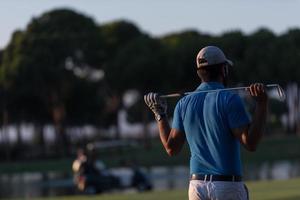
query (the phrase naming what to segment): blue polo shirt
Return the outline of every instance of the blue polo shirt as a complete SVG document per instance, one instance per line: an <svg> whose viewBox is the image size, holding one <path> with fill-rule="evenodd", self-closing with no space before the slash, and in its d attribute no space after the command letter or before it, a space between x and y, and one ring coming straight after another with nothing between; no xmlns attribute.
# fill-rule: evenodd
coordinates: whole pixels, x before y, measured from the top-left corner
<svg viewBox="0 0 300 200"><path fill-rule="evenodd" d="M240 97L235 93L228 91L220 91L222 92L196 93L188 95L179 100L175 108L174 113L172 127L185 133L190 149L191 154L190 163L190 173L221 175L242 175L242 171L240 155L240 142L231 134L231 129L248 125L250 120ZM205 82L200 84L196 91L206 90L221 89L225 87L217 82Z"/></svg>

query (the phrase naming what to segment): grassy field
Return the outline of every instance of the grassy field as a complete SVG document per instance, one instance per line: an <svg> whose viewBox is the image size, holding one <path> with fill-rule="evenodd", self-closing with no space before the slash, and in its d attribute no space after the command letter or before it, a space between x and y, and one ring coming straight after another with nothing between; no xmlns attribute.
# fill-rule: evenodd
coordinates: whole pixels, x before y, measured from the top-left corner
<svg viewBox="0 0 300 200"><path fill-rule="evenodd" d="M182 151L177 157L168 157L159 140L152 140L150 148L144 148L143 146L136 148L132 148L107 152L99 152L98 157L109 167L119 166L122 160L134 160L138 161L139 165L147 167L156 166L164 166L185 165L189 165L189 151L186 144ZM279 160L299 160L300 156L300 138L293 135L292 137L264 138L259 146L258 150L254 153L249 153L243 150L242 155L243 163L246 164L261 163L266 161L271 162ZM26 164L20 161L14 162L0 163L0 171L3 173L9 173L28 172L32 171L37 172L37 171L44 172L50 171L71 172L71 168L72 158L66 158L62 159L45 160L35 161L26 161Z"/></svg>
<svg viewBox="0 0 300 200"><path fill-rule="evenodd" d="M250 199L253 200L300 200L300 178L296 179L287 180L279 181L270 181L252 182L248 182L247 185L249 189L250 193ZM164 200L168 199L177 200L187 200L187 190L173 190L171 191L158 191L145 193L141 193L135 194L137 193L125 194L108 194L92 196L76 196L45 198L38 198L34 200L81 200L85 199L92 200L154 200L152 199L159 200Z"/></svg>

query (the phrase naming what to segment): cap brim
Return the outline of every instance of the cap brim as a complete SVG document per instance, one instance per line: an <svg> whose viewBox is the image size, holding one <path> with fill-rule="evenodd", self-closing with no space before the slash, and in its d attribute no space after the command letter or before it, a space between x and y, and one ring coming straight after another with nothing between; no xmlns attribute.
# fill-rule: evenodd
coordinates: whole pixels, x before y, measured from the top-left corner
<svg viewBox="0 0 300 200"><path fill-rule="evenodd" d="M231 60L227 59L226 60L227 64L231 66L233 66L233 62Z"/></svg>

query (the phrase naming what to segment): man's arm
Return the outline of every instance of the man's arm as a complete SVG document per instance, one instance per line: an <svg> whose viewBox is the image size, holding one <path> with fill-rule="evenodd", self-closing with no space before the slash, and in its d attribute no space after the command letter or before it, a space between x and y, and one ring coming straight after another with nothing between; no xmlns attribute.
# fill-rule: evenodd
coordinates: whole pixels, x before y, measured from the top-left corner
<svg viewBox="0 0 300 200"><path fill-rule="evenodd" d="M151 110L154 114L156 119L159 131L161 141L168 155L172 156L178 154L182 148L183 145L185 141L185 133L182 132L176 129L171 129L168 121L166 113L167 109L167 105L165 99L161 99L157 93L149 93L144 96L144 99L146 104Z"/></svg>
<svg viewBox="0 0 300 200"><path fill-rule="evenodd" d="M165 117L159 121L157 122L159 130L160 136L161 141L163 145L169 156L173 156L178 154L181 150L184 144L186 139L185 137L185 133L182 132L176 129L171 129L167 118Z"/></svg>
<svg viewBox="0 0 300 200"><path fill-rule="evenodd" d="M232 129L234 136L238 138L241 143L247 150L251 151L255 151L260 140L263 134L265 126L267 114L268 98L263 84L259 84L257 83L251 85L249 91L251 95L255 98L256 102L256 107L253 116L251 124L249 126L245 127L238 128Z"/></svg>

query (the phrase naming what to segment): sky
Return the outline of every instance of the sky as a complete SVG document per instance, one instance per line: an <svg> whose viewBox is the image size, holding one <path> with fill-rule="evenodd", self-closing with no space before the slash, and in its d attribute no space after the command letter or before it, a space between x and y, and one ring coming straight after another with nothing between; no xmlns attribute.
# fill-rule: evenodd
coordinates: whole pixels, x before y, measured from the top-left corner
<svg viewBox="0 0 300 200"><path fill-rule="evenodd" d="M292 28L300 28L300 0L0 0L0 49L5 48L9 41L13 32L18 29L24 30L33 17L38 17L46 11L52 10L58 8L68 8L73 9L93 18L99 25L122 19L127 20L133 23L143 31L155 37L191 29L201 32L217 35L234 30L240 30L246 34L250 34L260 28L265 27L277 34L281 34Z"/></svg>

